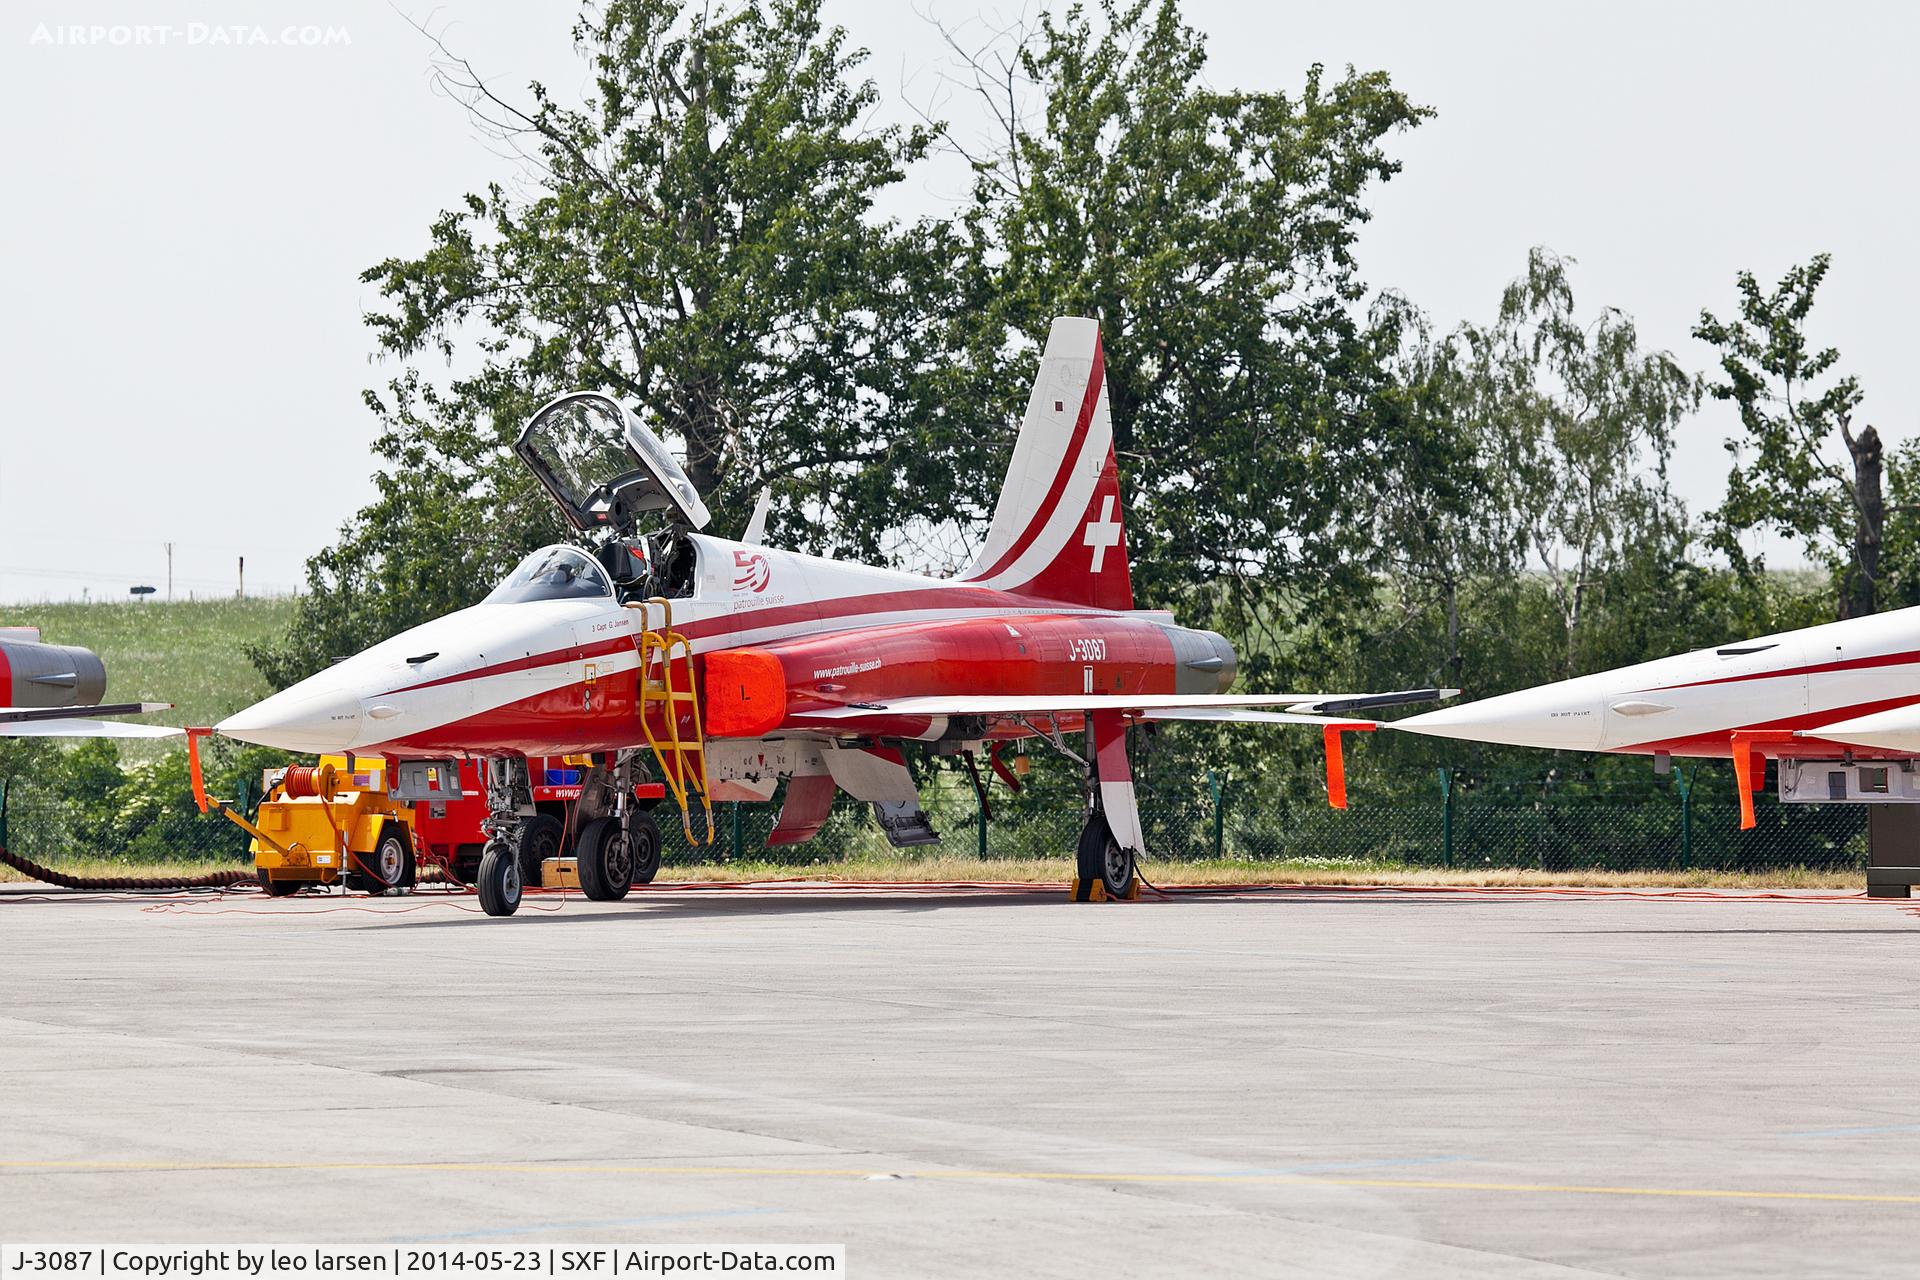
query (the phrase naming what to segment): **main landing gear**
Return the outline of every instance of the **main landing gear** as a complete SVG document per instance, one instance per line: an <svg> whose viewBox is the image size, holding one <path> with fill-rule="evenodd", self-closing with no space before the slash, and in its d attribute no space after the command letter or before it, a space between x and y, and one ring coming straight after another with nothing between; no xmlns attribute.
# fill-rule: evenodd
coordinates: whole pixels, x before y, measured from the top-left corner
<svg viewBox="0 0 1920 1280"><path fill-rule="evenodd" d="M635 785L641 781L638 750L628 750L598 761L582 780L582 792L576 810L581 827L575 843L575 867L581 891L591 901L615 901L625 897L633 885L650 883L658 872L661 859L660 832L651 814L635 801Z"/></svg>
<svg viewBox="0 0 1920 1280"><path fill-rule="evenodd" d="M623 899L634 884L651 883L661 867L661 836L652 814L634 801L634 785L638 780L638 751L623 751L594 765L587 772L571 814L579 826L574 843L575 868L583 895L590 900L609 901ZM526 761L518 757L489 758L485 771L489 817L480 825L487 838L474 881L484 910L491 916L510 916L518 910L526 887L539 884L544 862L560 854L566 830L558 820L535 812Z"/></svg>
<svg viewBox="0 0 1920 1280"><path fill-rule="evenodd" d="M1105 899L1126 899L1137 895L1135 855L1132 850L1121 845L1115 838L1102 811L1096 808L1089 813L1079 839L1077 853L1077 871L1074 896L1076 901L1095 900L1095 887Z"/></svg>
<svg viewBox="0 0 1920 1280"><path fill-rule="evenodd" d="M576 843L576 867L581 891L589 900L608 901L623 899L633 885L650 883L658 872L661 859L660 832L651 814L632 808L623 816L607 816L587 824Z"/></svg>
<svg viewBox="0 0 1920 1280"><path fill-rule="evenodd" d="M1139 893L1135 855L1142 845L1139 817L1127 750L1126 724L1119 713L1096 711L1087 714L1087 756L1085 760L1088 814L1077 847L1077 873L1073 890L1074 901L1120 900L1137 899Z"/></svg>

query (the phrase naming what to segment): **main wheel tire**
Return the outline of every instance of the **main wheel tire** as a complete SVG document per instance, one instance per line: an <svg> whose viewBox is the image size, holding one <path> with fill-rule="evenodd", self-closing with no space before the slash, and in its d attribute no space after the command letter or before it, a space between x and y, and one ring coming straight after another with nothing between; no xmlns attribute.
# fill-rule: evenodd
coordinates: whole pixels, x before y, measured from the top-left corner
<svg viewBox="0 0 1920 1280"><path fill-rule="evenodd" d="M582 832L576 844L576 868L582 894L590 900L601 901L619 900L626 896L633 882L635 862L627 831L619 819L608 817L591 822Z"/></svg>
<svg viewBox="0 0 1920 1280"><path fill-rule="evenodd" d="M306 882L294 880L273 880L266 871L257 869L256 875L264 891L271 897L289 896L304 887Z"/></svg>
<svg viewBox="0 0 1920 1280"><path fill-rule="evenodd" d="M371 853L352 855L354 864L360 869L349 874L349 884L374 896L401 890L415 879L414 854L403 827L389 822L384 828L379 842Z"/></svg>
<svg viewBox="0 0 1920 1280"><path fill-rule="evenodd" d="M519 855L523 884L538 885L542 882L542 864L546 859L560 856L565 831L560 820L549 815L542 814L522 819L515 837L515 842Z"/></svg>
<svg viewBox="0 0 1920 1280"><path fill-rule="evenodd" d="M1133 892L1135 876L1135 859L1133 851L1120 845L1109 830L1103 855L1102 880L1107 896L1111 899L1126 899Z"/></svg>
<svg viewBox="0 0 1920 1280"><path fill-rule="evenodd" d="M1092 886L1099 882L1108 898L1125 898L1132 890L1135 870L1133 852L1119 845L1102 814L1094 813L1089 816L1081 834L1077 851L1077 868L1081 901L1090 899Z"/></svg>
<svg viewBox="0 0 1920 1280"><path fill-rule="evenodd" d="M520 906L523 888L518 857L514 849L503 841L488 844L475 878L483 911L492 916L511 916Z"/></svg>
<svg viewBox="0 0 1920 1280"><path fill-rule="evenodd" d="M633 883L648 884L653 882L661 866L662 851L660 830L651 813L637 810L629 814L627 833L633 860Z"/></svg>

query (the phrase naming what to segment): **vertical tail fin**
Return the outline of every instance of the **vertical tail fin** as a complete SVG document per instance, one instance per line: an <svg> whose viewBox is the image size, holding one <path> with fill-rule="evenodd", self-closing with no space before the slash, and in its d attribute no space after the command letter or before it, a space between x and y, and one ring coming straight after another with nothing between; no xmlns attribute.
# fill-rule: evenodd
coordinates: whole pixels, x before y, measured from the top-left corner
<svg viewBox="0 0 1920 1280"><path fill-rule="evenodd" d="M1133 598L1099 326L1096 320L1061 316L1053 321L1035 384L985 544L962 580L1061 603L1116 609L1132 608Z"/></svg>

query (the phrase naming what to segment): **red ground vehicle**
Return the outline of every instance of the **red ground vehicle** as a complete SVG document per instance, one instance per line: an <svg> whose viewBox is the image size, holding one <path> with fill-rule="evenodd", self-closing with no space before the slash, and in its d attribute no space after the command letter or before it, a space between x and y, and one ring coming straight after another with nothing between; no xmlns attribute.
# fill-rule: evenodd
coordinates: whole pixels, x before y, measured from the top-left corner
<svg viewBox="0 0 1920 1280"><path fill-rule="evenodd" d="M417 802L414 829L418 860L443 866L465 883L474 881L487 839L480 826L489 813L482 761L468 758L459 764L461 798ZM541 864L548 858L573 856L573 842L579 833L574 810L588 762L583 757L529 757L527 764L537 816L522 824L521 859L525 883L541 884ZM663 784L644 782L634 787L634 802L641 811L641 826L651 832L650 857L642 853L633 879L640 883L651 881L659 865L659 836L649 811L666 796Z"/></svg>

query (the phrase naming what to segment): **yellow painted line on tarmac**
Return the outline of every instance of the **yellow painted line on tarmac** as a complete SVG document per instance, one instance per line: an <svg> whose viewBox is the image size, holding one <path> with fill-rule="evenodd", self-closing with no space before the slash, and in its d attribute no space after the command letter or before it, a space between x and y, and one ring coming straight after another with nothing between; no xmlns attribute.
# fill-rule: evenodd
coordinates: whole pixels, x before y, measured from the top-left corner
<svg viewBox="0 0 1920 1280"><path fill-rule="evenodd" d="M1111 1172L935 1169L927 1170L640 1165L485 1162L368 1162L0 1160L0 1171L75 1172L202 1172L251 1171L638 1175L654 1177L835 1178L844 1179L893 1178L930 1181L997 1180L1105 1184L1232 1184L1330 1186L1391 1189L1476 1191L1545 1195L1592 1195L1695 1199L1759 1200L1920 1205L1920 1194L1901 1194L1502 1182L1321 1176L1301 1174L1120 1173Z"/></svg>

